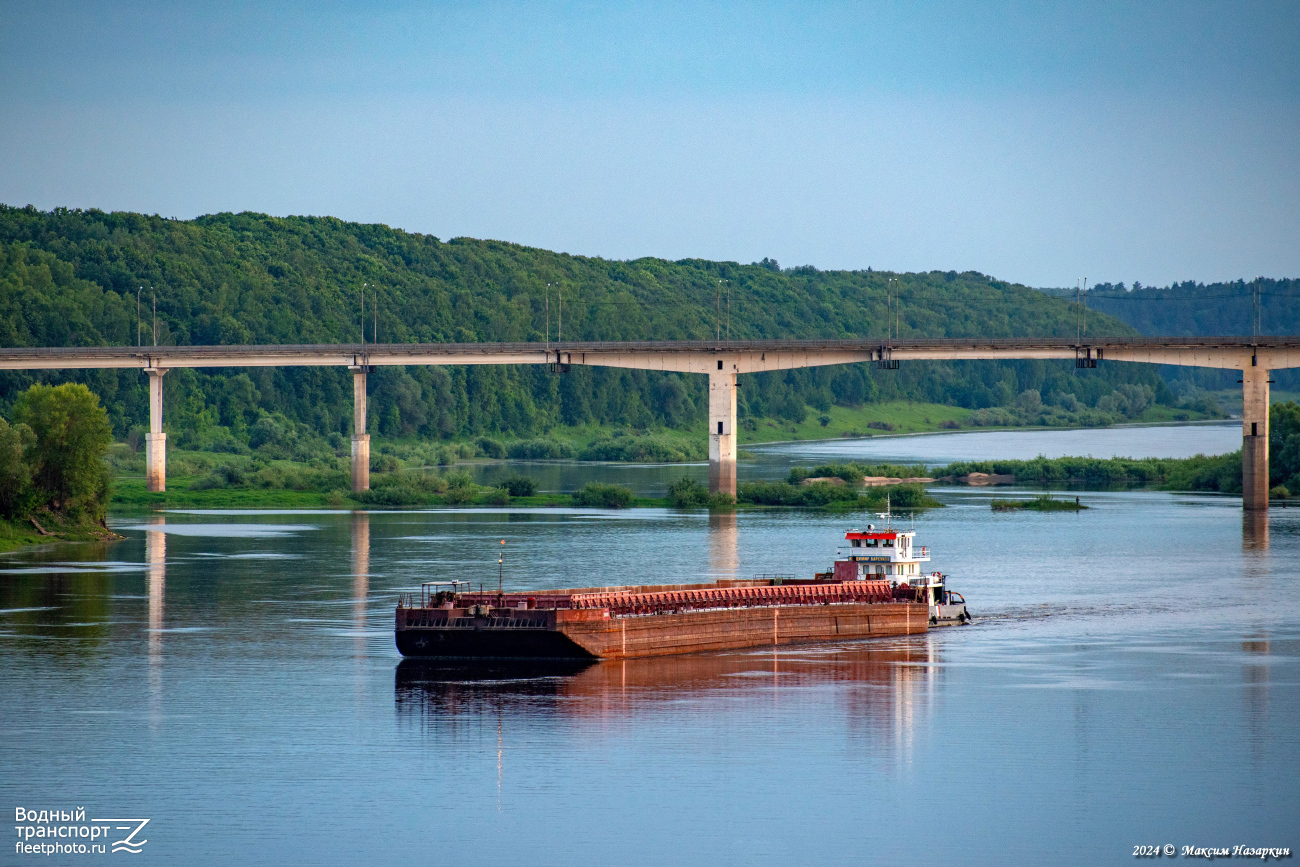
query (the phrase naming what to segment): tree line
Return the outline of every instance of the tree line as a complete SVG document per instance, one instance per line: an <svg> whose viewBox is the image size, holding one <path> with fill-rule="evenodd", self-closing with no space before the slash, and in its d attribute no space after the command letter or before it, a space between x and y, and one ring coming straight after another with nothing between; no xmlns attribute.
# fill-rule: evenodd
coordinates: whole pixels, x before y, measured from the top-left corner
<svg viewBox="0 0 1300 867"><path fill-rule="evenodd" d="M1088 321L1099 312L1121 320L1147 336L1251 336L1257 332L1262 336L1283 336L1300 334L1300 280L1261 278L1249 281L1243 280L1206 283L1182 280L1163 287L1103 282L1092 287L1087 294ZM1230 389L1236 385L1236 372L1202 368L1168 367L1161 372L1176 393L1195 389ZM1277 371L1274 379L1281 390L1300 390L1300 370ZM1045 291L1068 300L1075 298L1075 289L1050 289Z"/></svg>
<svg viewBox="0 0 1300 867"><path fill-rule="evenodd" d="M783 268L771 260L750 265L689 259L616 261L558 253L498 241L436 237L327 218L224 213L181 222L136 213L0 207L0 344L7 346L193 345L268 343L554 341L562 335L565 340L828 338L884 337L891 295L900 337L1067 336L1074 334L1075 312L1069 301L973 272L896 273ZM496 435L526 439L558 425L609 424L637 428L697 428L708 412L704 377L630 370L578 368L559 376L537 366L383 367L371 377L371 433L444 439ZM748 375L738 401L741 419L804 419L809 412L900 398L974 408L1013 407L1030 391L1052 405L1093 408L1123 385L1146 387L1156 402L1175 401L1162 379L1148 366L1109 363L1094 371L1075 371L1068 362L911 362L896 371L878 371L865 364ZM167 426L174 446L233 450L280 436L346 437L351 431L351 383L344 369L288 368L174 370L164 379ZM8 413L20 392L33 383L85 383L102 398L115 437L124 438L148 424L147 389L139 371L0 372L0 412ZM1132 335L1133 327L1098 313L1090 319L1090 334Z"/></svg>

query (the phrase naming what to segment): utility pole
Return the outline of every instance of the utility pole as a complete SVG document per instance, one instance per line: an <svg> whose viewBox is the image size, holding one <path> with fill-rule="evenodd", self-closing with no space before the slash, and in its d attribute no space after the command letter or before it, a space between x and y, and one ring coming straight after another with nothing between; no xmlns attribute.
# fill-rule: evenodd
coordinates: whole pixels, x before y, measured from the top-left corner
<svg viewBox="0 0 1300 867"><path fill-rule="evenodd" d="M156 297L156 289L153 293L153 322L152 326L153 338L153 345L157 347L157 332L156 328L157 324Z"/></svg>
<svg viewBox="0 0 1300 867"><path fill-rule="evenodd" d="M886 337L887 341L893 339L893 320L894 316L893 309L893 303L892 286L893 278L887 278L887 288Z"/></svg>
<svg viewBox="0 0 1300 867"><path fill-rule="evenodd" d="M364 336L364 312L365 308L364 301L364 292L368 285L364 281L360 293L360 326L361 344L364 348L365 343Z"/></svg>
<svg viewBox="0 0 1300 867"><path fill-rule="evenodd" d="M1081 309L1082 301L1081 288L1081 283L1078 279L1076 282L1076 340L1081 340L1082 331L1081 320Z"/></svg>
<svg viewBox="0 0 1300 867"><path fill-rule="evenodd" d="M137 345L138 347L142 345L142 328L141 305L141 300L142 286L139 286L137 293Z"/></svg>
<svg viewBox="0 0 1300 867"><path fill-rule="evenodd" d="M1261 277L1257 277L1253 282L1252 301L1252 335L1256 340L1259 336L1261 321L1261 298L1260 285Z"/></svg>

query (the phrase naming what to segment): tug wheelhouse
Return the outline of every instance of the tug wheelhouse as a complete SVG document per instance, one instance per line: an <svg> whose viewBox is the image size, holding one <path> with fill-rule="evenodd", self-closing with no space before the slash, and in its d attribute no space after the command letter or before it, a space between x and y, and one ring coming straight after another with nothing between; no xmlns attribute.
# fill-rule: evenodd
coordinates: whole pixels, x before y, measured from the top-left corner
<svg viewBox="0 0 1300 867"><path fill-rule="evenodd" d="M923 573L922 564L930 561L929 547L915 545L915 531L895 529L888 525L881 530L869 523L865 529L850 529L845 536L845 543L839 550L840 558L835 561L832 576L834 581L888 580L896 599L923 602L929 605L931 625L951 625L968 623L970 619L963 596L946 588L946 577L939 572Z"/></svg>

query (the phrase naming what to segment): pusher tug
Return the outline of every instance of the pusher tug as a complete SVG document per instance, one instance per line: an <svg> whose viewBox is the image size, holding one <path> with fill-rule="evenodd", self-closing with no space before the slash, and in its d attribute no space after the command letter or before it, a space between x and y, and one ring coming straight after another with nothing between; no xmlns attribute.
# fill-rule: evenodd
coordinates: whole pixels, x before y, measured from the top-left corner
<svg viewBox="0 0 1300 867"><path fill-rule="evenodd" d="M781 577L688 584L639 585L513 592L463 592L469 582L425 582L420 593L399 595L395 621L396 645L404 657L475 658L625 659L709 651L917 634L933 626L969 623L964 598L946 588L945 575L921 573L921 564L930 560L928 548L914 546L915 532L892 529L887 522L886 529L851 529L831 570L803 580Z"/></svg>

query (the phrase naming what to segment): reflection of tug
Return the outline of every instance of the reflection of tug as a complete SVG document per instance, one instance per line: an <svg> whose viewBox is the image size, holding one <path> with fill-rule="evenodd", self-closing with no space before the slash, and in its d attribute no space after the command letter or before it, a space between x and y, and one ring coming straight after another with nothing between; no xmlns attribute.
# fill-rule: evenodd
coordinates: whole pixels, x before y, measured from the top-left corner
<svg viewBox="0 0 1300 867"><path fill-rule="evenodd" d="M399 596L395 619L395 641L403 656L450 658L635 658L718 650L916 634L932 626L969 622L963 598L945 588L942 574L921 575L920 564L929 560L928 549L913 546L914 531L877 530L871 526L846 533L847 555L835 562L832 569L809 578L770 577L697 584L630 585L512 592L462 592L467 582L427 582L420 593Z"/></svg>
<svg viewBox="0 0 1300 867"><path fill-rule="evenodd" d="M839 581L868 580L887 581L892 589L892 598L899 601L923 602L928 605L930 626L967 624L971 619L962 596L946 588L946 577L938 572L923 574L920 565L930 560L928 547L914 546L915 531L895 530L887 524L885 530L868 523L866 530L852 529L845 535L847 546L839 549L843 559L836 560L832 572L820 575ZM887 512L883 517L890 520Z"/></svg>

